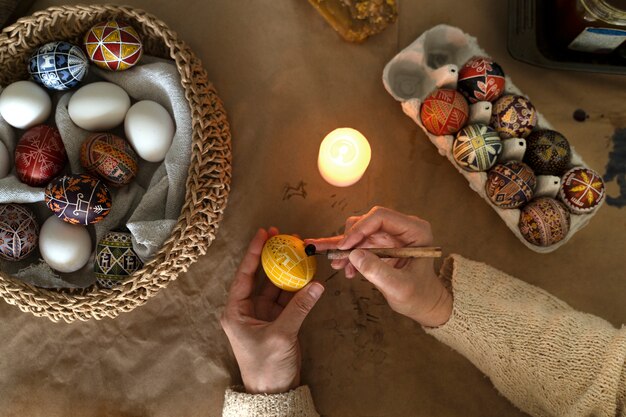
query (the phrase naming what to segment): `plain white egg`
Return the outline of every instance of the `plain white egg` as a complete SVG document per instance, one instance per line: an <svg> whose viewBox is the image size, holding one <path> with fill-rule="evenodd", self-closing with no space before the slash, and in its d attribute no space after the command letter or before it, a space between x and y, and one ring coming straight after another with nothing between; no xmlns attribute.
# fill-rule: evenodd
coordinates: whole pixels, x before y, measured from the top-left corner
<svg viewBox="0 0 626 417"><path fill-rule="evenodd" d="M107 82L96 82L84 86L77 90L72 96L69 101L68 108L68 112L71 119L75 124L83 129L90 131L101 131L111 129L119 125L123 122L130 105L130 99L125 90L115 84Z"/></svg>
<svg viewBox="0 0 626 417"><path fill-rule="evenodd" d="M155 101L144 100L136 103L129 109L124 123L125 133L128 140L134 149L141 158L150 162L159 162L163 160L172 143L175 129L174 121L166 109Z"/></svg>
<svg viewBox="0 0 626 417"><path fill-rule="evenodd" d="M21 129L26 129L41 123L45 121L50 115L52 106L50 96L43 88L31 81L18 81L7 86L0 95L0 113L6 122L12 126Z"/></svg>
<svg viewBox="0 0 626 417"><path fill-rule="evenodd" d="M83 226L70 224L53 215L48 218L41 227L39 238L39 247L41 255L47 264L52 268L58 271L67 273L76 271L82 268L88 261L91 255L92 243L88 230Z"/></svg>
<svg viewBox="0 0 626 417"><path fill-rule="evenodd" d="M0 179L6 177L10 171L11 167L9 152L4 143L0 140Z"/></svg>

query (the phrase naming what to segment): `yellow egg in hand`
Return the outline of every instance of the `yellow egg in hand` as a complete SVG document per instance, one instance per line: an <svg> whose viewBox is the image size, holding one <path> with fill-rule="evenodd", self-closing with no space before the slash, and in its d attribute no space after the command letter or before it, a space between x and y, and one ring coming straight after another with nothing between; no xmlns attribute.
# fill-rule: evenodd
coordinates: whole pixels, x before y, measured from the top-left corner
<svg viewBox="0 0 626 417"><path fill-rule="evenodd" d="M316 260L314 256L307 256L305 252L305 246L303 241L291 235L277 235L267 240L263 248L261 258L263 269L273 284L282 289L288 291L296 291L304 287L314 277L316 270Z"/></svg>

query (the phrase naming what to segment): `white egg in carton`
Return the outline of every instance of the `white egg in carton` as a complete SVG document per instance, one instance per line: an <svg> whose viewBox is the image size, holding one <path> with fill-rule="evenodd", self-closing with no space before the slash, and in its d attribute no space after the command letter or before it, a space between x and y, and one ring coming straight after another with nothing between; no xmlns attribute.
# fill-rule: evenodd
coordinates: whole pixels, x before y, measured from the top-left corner
<svg viewBox="0 0 626 417"><path fill-rule="evenodd" d="M485 186L488 172L470 172L461 168L454 159L452 152L454 135L435 136L426 130L420 119L420 107L423 99L436 88L449 88L456 89L459 68L473 56L489 56L478 44L476 39L455 27L444 25L438 25L426 31L388 62L384 69L382 78L386 89L401 105L404 112L423 130L442 156L446 157L468 181L470 188L480 195L498 214L522 243L535 252L544 253L552 252L569 241L574 234L588 223L599 207L588 214L571 214L570 230L564 239L552 245L543 247L531 244L521 235L518 225L521 213L520 209L505 209L495 206L486 195ZM526 147L525 139L512 138L503 140L503 151L499 158L498 163L510 160L522 160ZM535 196L556 197L561 181L559 177L538 174ZM480 123L489 124L492 108L490 102L478 102L470 106L469 123ZM505 94L523 95L507 75L506 77ZM570 166L588 166L571 145L572 156ZM538 120L537 129L554 129L541 113L537 112Z"/></svg>

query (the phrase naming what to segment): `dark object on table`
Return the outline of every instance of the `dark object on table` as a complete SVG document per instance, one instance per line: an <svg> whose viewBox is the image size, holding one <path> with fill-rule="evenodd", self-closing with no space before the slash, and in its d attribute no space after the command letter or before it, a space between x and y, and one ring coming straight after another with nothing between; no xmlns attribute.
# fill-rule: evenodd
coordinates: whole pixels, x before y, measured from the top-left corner
<svg viewBox="0 0 626 417"><path fill-rule="evenodd" d="M509 0L508 50L514 58L534 65L557 69L626 74L626 29L626 3L622 0L562 0L550 1L528 0ZM591 18L588 9L600 15L602 11L609 11L603 14L604 18Z"/></svg>
<svg viewBox="0 0 626 417"><path fill-rule="evenodd" d="M3 28L13 23L20 17L25 16L30 8L34 2L34 0L0 0L0 28Z"/></svg>
<svg viewBox="0 0 626 417"><path fill-rule="evenodd" d="M353 42L360 42L364 40L368 37L383 31L386 27L395 22L397 18L397 9L396 0L308 0L325 19L345 40Z"/></svg>
<svg viewBox="0 0 626 417"><path fill-rule="evenodd" d="M579 122L583 122L589 117L585 111L586 110L580 109L578 109L574 111L573 116L574 119Z"/></svg>

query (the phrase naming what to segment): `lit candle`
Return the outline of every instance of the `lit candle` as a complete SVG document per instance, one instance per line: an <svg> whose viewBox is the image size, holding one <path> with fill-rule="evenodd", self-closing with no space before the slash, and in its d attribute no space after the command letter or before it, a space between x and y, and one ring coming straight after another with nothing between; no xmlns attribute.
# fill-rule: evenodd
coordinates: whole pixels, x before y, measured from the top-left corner
<svg viewBox="0 0 626 417"><path fill-rule="evenodd" d="M368 166L371 158L371 148L366 138L357 130L350 128L338 128L329 133L321 143L318 160L318 168L323 178L328 182L333 185L341 187L349 186L357 182L361 178Z"/></svg>

